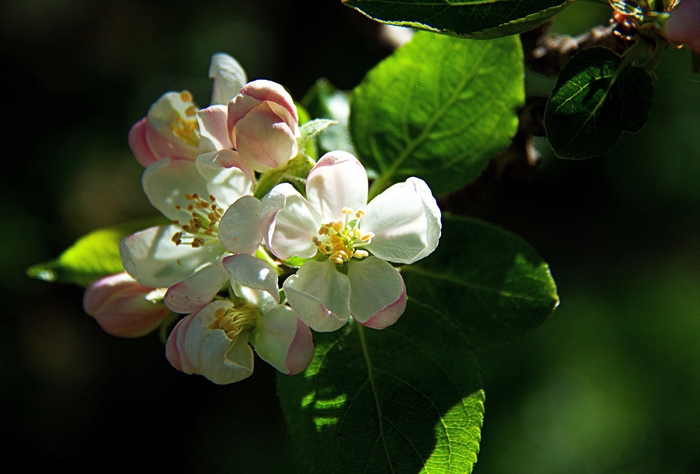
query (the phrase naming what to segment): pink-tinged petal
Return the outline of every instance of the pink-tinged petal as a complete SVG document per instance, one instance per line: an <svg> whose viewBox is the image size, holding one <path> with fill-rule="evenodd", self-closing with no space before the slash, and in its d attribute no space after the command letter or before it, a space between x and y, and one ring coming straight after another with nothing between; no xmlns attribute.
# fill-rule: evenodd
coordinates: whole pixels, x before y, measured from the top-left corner
<svg viewBox="0 0 700 474"><path fill-rule="evenodd" d="M234 132L234 128L238 122L244 118L249 112L264 102L253 97L239 93L228 103L227 126L228 133L234 148L236 148L236 140Z"/></svg>
<svg viewBox="0 0 700 474"><path fill-rule="evenodd" d="M185 351L184 345L188 327L192 323L194 314L184 318L178 322L171 332L166 342L166 357L173 367L180 371L189 374L194 373L195 368Z"/></svg>
<svg viewBox="0 0 700 474"><path fill-rule="evenodd" d="M224 53L215 53L212 57L209 70L209 77L213 79L212 104L227 104L237 94L247 81L247 77L244 69L234 58Z"/></svg>
<svg viewBox="0 0 700 474"><path fill-rule="evenodd" d="M362 323L365 326L375 329L383 329L395 323L404 312L406 307L406 292L405 285L401 296L393 303L389 305L366 321Z"/></svg>
<svg viewBox="0 0 700 474"><path fill-rule="evenodd" d="M128 136L128 143L136 159L142 166L146 167L158 160L151 150L146 141L146 128L149 127L147 120L145 117L134 124L130 130Z"/></svg>
<svg viewBox="0 0 700 474"><path fill-rule="evenodd" d="M262 300L259 296L250 292L242 293L242 286L257 292L266 292L275 303L279 303L279 291L277 274L270 264L251 255L242 254L226 257L223 261L223 266L230 276L237 296L244 297L249 301L255 304L264 311L267 309L263 307Z"/></svg>
<svg viewBox="0 0 700 474"><path fill-rule="evenodd" d="M347 263L347 276L351 285L350 305L351 313L355 320L363 324L379 329L394 323L405 309L405 288L402 277L397 270L388 263L378 258L371 256L362 260L353 259Z"/></svg>
<svg viewBox="0 0 700 474"><path fill-rule="evenodd" d="M184 210L193 202L186 199L186 194L197 194L206 200L209 195L206 182L198 172L194 161L181 159L164 158L149 166L144 172L142 179L142 187L151 204L170 220L178 220L186 223L189 218L189 213Z"/></svg>
<svg viewBox="0 0 700 474"><path fill-rule="evenodd" d="M293 275L286 279L283 286L289 304L297 315L305 324L316 331L323 332L333 331L342 327L350 316L350 298L351 288L349 278L338 271L334 264L327 260L323 262L311 261L307 262Z"/></svg>
<svg viewBox="0 0 700 474"><path fill-rule="evenodd" d="M197 111L197 119L199 126L200 133L199 152L201 153L233 148L227 126L228 107L224 105L213 105Z"/></svg>
<svg viewBox="0 0 700 474"><path fill-rule="evenodd" d="M203 268L180 282L170 287L165 294L163 302L167 308L174 312L182 314L189 314L194 313L213 300L216 295L229 280L228 274L221 264L214 264Z"/></svg>
<svg viewBox="0 0 700 474"><path fill-rule="evenodd" d="M174 344L170 343L166 344L166 355L174 367L191 369L182 371L203 375L213 382L219 384L225 384L239 381L251 375L253 370L253 353L248 343L248 331L242 331L232 342L222 329L210 329L216 322L216 311L221 308L231 308L232 304L227 301L214 301L197 312L187 317L183 321L190 319L186 325L181 321L169 337L176 337ZM172 358L177 362L173 364Z"/></svg>
<svg viewBox="0 0 700 474"><path fill-rule="evenodd" d="M700 0L683 0L671 11L664 27L665 33L668 38L675 43L688 45L696 54L700 54Z"/></svg>
<svg viewBox="0 0 700 474"><path fill-rule="evenodd" d="M369 257L361 260L352 259L348 263L348 278L350 282L350 311L357 322L364 324L369 320L395 303L404 295L404 308L405 306L405 288L400 273L388 263L375 257ZM403 307L401 310L389 324L393 323L403 312Z"/></svg>
<svg viewBox="0 0 700 474"><path fill-rule="evenodd" d="M412 263L430 254L438 245L441 229L441 213L430 190L422 180L410 177L406 182L393 185L370 202L367 207L367 215L363 217L360 225L363 232L370 232L375 234L367 248L372 254L384 260L400 263Z"/></svg>
<svg viewBox="0 0 700 474"><path fill-rule="evenodd" d="M269 221L269 226L265 237L268 247L275 255L284 260L294 256L305 258L313 257L318 250L312 239L316 236L321 225L321 217L311 205L289 183L283 183L274 187L263 200L262 219L261 225L263 229Z"/></svg>
<svg viewBox="0 0 700 474"><path fill-rule="evenodd" d="M257 171L264 171L283 167L297 152L297 142L293 131L271 108L268 102L264 102L251 110L237 122L233 132L233 139L237 150L243 160L249 166Z"/></svg>
<svg viewBox="0 0 700 474"><path fill-rule="evenodd" d="M221 219L218 228L219 238L226 250L233 253L252 254L256 252L262 241L263 235L259 227L261 203L258 199L252 196L243 196L234 202L227 210Z"/></svg>
<svg viewBox="0 0 700 474"><path fill-rule="evenodd" d="M126 272L143 285L154 288L167 288L179 282L207 264L213 263L224 253L224 249L220 242L212 240L205 245L198 248L194 248L187 244L175 245L172 240L173 235L181 230L178 226L156 226L123 238L119 247L123 265Z"/></svg>
<svg viewBox="0 0 700 474"><path fill-rule="evenodd" d="M289 93L279 84L271 81L263 80L256 80L245 85L240 92L229 104L228 129L232 131L236 124L255 107L265 101L271 102L281 107L275 108L275 112L281 117L292 131L293 136L299 135L297 110L293 100Z"/></svg>
<svg viewBox="0 0 700 474"><path fill-rule="evenodd" d="M255 176L251 169L245 168L237 153L232 150L222 150L199 155L195 161L197 171L206 182L207 193L214 196L219 206L225 208L242 196L253 194Z"/></svg>
<svg viewBox="0 0 700 474"><path fill-rule="evenodd" d="M254 344L255 350L259 357L267 362L281 372L288 375L294 375L306 369L313 358L314 352L313 339L309 328L297 318L293 310L286 306L278 306L263 315L256 327L257 337Z"/></svg>
<svg viewBox="0 0 700 474"><path fill-rule="evenodd" d="M142 336L156 329L169 313L168 309L160 302L153 301L150 296L157 292L154 288L143 286L125 273L121 273L102 278L94 282L86 288L83 299L83 306L87 314L94 317L98 323L107 333L121 337L137 337Z"/></svg>
<svg viewBox="0 0 700 474"><path fill-rule="evenodd" d="M146 128L145 139L153 154L159 159L167 156L188 159L194 159L198 153L199 132L196 116L196 107L189 92L184 91L179 93L171 92L164 94L152 105L148 112L147 119L150 126Z"/></svg>
<svg viewBox="0 0 700 474"><path fill-rule="evenodd" d="M308 202L321 214L323 223L342 220L346 217L341 212L343 208L350 208L354 211L367 206L368 180L365 168L352 154L342 151L335 151L324 154L307 176L306 191Z"/></svg>

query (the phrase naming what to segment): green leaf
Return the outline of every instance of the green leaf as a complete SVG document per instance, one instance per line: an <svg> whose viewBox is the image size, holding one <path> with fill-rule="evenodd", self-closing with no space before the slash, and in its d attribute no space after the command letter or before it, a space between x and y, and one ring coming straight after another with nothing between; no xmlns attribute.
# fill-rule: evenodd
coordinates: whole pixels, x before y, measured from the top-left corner
<svg viewBox="0 0 700 474"><path fill-rule="evenodd" d="M473 38L484 39L513 35L533 28L543 23L569 5L574 0L398 0L343 0L343 3L358 10L371 18L389 24L412 27L440 33Z"/></svg>
<svg viewBox="0 0 700 474"><path fill-rule="evenodd" d="M413 472L470 473L478 452L484 409L484 395L478 366L468 344L442 316L410 300L406 311L395 325L380 331L350 324L335 333L315 333L316 356L304 373L292 377L278 375L278 392L289 429L298 451L312 473L409 473Z"/></svg>
<svg viewBox="0 0 700 474"><path fill-rule="evenodd" d="M318 136L321 132L325 131L328 127L337 123L333 120L325 119L314 119L303 124L300 128L300 137L298 141L300 149L305 149L308 143Z"/></svg>
<svg viewBox="0 0 700 474"><path fill-rule="evenodd" d="M651 78L643 69L627 65L620 56L605 48L590 48L577 53L565 65L559 73L556 84L545 109L544 124L549 142L555 154L560 158L583 159L599 156L610 151L615 147L623 131L636 132L644 126L651 110L653 98L653 86Z"/></svg>
<svg viewBox="0 0 700 474"><path fill-rule="evenodd" d="M524 101L522 49L518 37L510 37L487 41L467 40L418 31L409 42L370 71L353 93L351 103L350 129L357 150L363 162L379 172L372 191L374 195L392 182L400 181L412 176L419 176L429 184L434 194L439 195L456 190L478 177L493 156L506 148L517 129L517 111Z"/></svg>
<svg viewBox="0 0 700 474"><path fill-rule="evenodd" d="M119 250L119 241L125 236L146 228L164 223L163 218L149 220L129 223L113 227L99 229L91 232L80 238L56 259L35 265L27 269L27 275L34 278L50 282L72 283L82 286L86 286L101 277L117 273L123 272Z"/></svg>
<svg viewBox="0 0 700 474"><path fill-rule="evenodd" d="M443 230L438 249L428 257L414 264L401 268L409 297L433 308L445 315L465 334L475 347L508 342L541 325L549 316L558 304L556 288L547 264L524 240L498 227L473 219L443 216Z"/></svg>
<svg viewBox="0 0 700 474"><path fill-rule="evenodd" d="M300 152L315 160L318 158L318 152L315 140L313 140L314 136L310 137L302 137L301 141L298 138L298 144ZM298 124L302 130L312 119L312 117L306 109L301 103L295 102L295 105L297 109L298 119Z"/></svg>
<svg viewBox="0 0 700 474"><path fill-rule="evenodd" d="M349 103L349 94L336 88L326 78L320 78L309 90L301 101L314 118L324 118L333 120L338 123L331 127L317 138L320 154L336 150L343 150L356 155L348 129L348 120L350 108Z"/></svg>

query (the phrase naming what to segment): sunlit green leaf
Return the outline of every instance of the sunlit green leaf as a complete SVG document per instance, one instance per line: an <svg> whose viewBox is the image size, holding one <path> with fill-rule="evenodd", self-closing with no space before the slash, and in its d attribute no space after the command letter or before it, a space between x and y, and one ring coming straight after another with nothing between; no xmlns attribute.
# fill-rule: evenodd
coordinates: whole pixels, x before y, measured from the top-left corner
<svg viewBox="0 0 700 474"><path fill-rule="evenodd" d="M473 219L443 216L443 231L438 249L427 258L412 265L402 267L401 271L410 297L443 313L466 334L472 343L477 346L508 342L541 325L550 315L558 303L556 287L547 265L531 246L522 239L498 227Z"/></svg>
<svg viewBox="0 0 700 474"><path fill-rule="evenodd" d="M123 271L119 250L119 241L125 236L148 227L165 223L160 219L129 223L113 227L99 229L91 232L80 238L60 255L57 259L32 266L27 271L28 276L50 282L73 283L82 286L86 286L101 277L121 272Z"/></svg>
<svg viewBox="0 0 700 474"><path fill-rule="evenodd" d="M327 119L314 119L305 123L300 128L300 133L301 135L298 141L300 149L304 149L309 142L318 136L321 132L325 131L328 127L337 123L335 121Z"/></svg>
<svg viewBox="0 0 700 474"><path fill-rule="evenodd" d="M369 72L353 93L351 104L350 130L357 150L363 162L378 171L379 176L375 183L374 193L393 183L416 175L425 180L437 196L456 190L478 177L493 156L506 148L517 129L517 111L524 99L522 50L518 37L511 37L485 41L468 40L418 31L409 42Z"/></svg>
<svg viewBox="0 0 700 474"><path fill-rule="evenodd" d="M310 367L303 373L292 377L278 375L278 392L291 434L299 452L312 473L404 473L433 472L463 474L471 472L478 452L484 408L484 395L478 366L468 344L448 321L424 306L409 301L406 311L395 325L381 331L350 325L334 333L315 333L316 355Z"/></svg>
<svg viewBox="0 0 700 474"><path fill-rule="evenodd" d="M483 39L513 35L533 28L544 22L570 4L574 0L398 0L342 0L345 4L354 8L374 19L386 23L417 28L446 34Z"/></svg>
<svg viewBox="0 0 700 474"><path fill-rule="evenodd" d="M561 158L582 159L599 156L612 150L624 131L635 132L642 128L649 116L653 99L653 84L649 75L641 68L625 65L619 56L607 48L590 48L577 53L564 66L558 76L555 87L548 101L544 117L544 123L548 139L556 155Z"/></svg>

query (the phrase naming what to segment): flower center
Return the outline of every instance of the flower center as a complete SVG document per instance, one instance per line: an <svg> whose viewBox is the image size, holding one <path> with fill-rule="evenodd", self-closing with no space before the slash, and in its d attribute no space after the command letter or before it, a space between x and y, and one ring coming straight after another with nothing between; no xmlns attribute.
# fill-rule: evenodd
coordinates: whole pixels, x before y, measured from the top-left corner
<svg viewBox="0 0 700 474"><path fill-rule="evenodd" d="M369 245L374 234L370 232L364 233L360 230L360 223L361 219L366 213L362 208L355 211L349 208L343 208L341 212L345 215L344 221L333 221L327 224L322 225L318 231L319 237L314 236L313 241L321 253L329 256L330 261L338 265L345 263L351 258L364 258L369 256L369 252L360 248ZM354 219L350 220L352 215Z"/></svg>
<svg viewBox="0 0 700 474"><path fill-rule="evenodd" d="M213 330L219 329L223 330L228 338L233 340L243 331L251 329L256 325L257 320L261 315L259 309L251 303L243 303L242 305L231 308L219 308L214 315L216 319L209 328Z"/></svg>
<svg viewBox="0 0 700 474"><path fill-rule="evenodd" d="M177 137L187 144L193 147L197 147L200 139L198 122L196 118L197 108L194 104L192 94L188 91L181 91L179 97L183 103L184 109L184 117L180 112L171 115L171 119L167 126L173 133Z"/></svg>
<svg viewBox="0 0 700 474"><path fill-rule="evenodd" d="M183 212L188 216L187 224L183 224L178 220L172 221L176 225L180 225L182 231L176 232L171 239L176 245L187 244L195 248L201 247L208 241L213 240L217 240L218 230L218 223L223 215L224 211L221 207L216 204L216 198L211 194L207 200L202 198L196 193L184 195L185 199L191 202L184 208L179 205L175 205L175 209Z"/></svg>

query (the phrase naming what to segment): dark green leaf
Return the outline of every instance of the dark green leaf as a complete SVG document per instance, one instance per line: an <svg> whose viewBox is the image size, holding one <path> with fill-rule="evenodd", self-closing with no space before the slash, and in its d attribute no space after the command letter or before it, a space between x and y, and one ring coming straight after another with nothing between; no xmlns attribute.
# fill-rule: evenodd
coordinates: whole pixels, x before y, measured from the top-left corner
<svg viewBox="0 0 700 474"><path fill-rule="evenodd" d="M524 240L498 227L473 219L443 216L443 231L438 249L425 259L401 269L409 297L436 309L446 315L470 340L477 347L510 341L539 326L547 319L558 303L556 288L547 264L542 259Z"/></svg>
<svg viewBox="0 0 700 474"><path fill-rule="evenodd" d="M482 39L513 35L533 28L544 22L570 4L574 0L398 0L343 0L343 3L356 9L375 20L395 25L412 27L445 34Z"/></svg>
<svg viewBox="0 0 700 474"><path fill-rule="evenodd" d="M57 259L32 266L27 271L28 276L50 282L73 283L82 286L86 286L101 277L122 272L123 269L119 252L119 243L122 237L146 228L164 223L161 218L151 220L129 223L114 227L98 229L80 238L70 247L63 252Z"/></svg>
<svg viewBox="0 0 700 474"><path fill-rule="evenodd" d="M465 474L471 472L479 447L484 395L478 366L468 344L442 316L421 305L409 301L406 312L394 326L378 331L351 324L333 333L315 333L316 355L310 367L303 373L292 377L278 375L278 392L291 434L302 457L313 473L407 473L432 472Z"/></svg>
<svg viewBox="0 0 700 474"><path fill-rule="evenodd" d="M374 194L393 182L415 175L425 180L437 196L460 188L479 176L493 156L506 148L517 129L517 111L524 99L522 50L518 37L511 37L485 41L467 40L418 31L409 42L369 72L352 94L350 128L355 146L363 162L378 171L379 177L375 183Z"/></svg>
<svg viewBox="0 0 700 474"><path fill-rule="evenodd" d="M564 66L558 76L555 87L548 101L544 117L544 123L548 139L556 155L561 158L582 159L599 156L613 150L623 131L636 132L644 126L651 110L653 98L653 86L651 78L643 69L626 65L618 55L606 48L590 48L577 53Z"/></svg>

